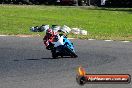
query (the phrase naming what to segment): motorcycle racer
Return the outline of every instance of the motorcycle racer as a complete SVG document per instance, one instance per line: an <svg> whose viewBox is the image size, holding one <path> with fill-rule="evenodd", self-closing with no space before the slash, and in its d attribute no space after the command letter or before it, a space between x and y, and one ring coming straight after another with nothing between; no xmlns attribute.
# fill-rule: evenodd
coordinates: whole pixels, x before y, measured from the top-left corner
<svg viewBox="0 0 132 88"><path fill-rule="evenodd" d="M55 32L51 29L50 28L46 30L46 34L43 39L43 41L46 47L46 49L50 49L51 46L54 39L57 34L57 32Z"/></svg>
<svg viewBox="0 0 132 88"><path fill-rule="evenodd" d="M70 56L76 58L77 56L74 49L73 43L69 40L67 38L66 34L64 34L64 32L60 30L56 32L53 30L49 28L49 29L46 30L46 34L43 39L44 45L45 45L47 50L51 50L52 56L54 58L58 58L59 56L63 57L64 56Z"/></svg>

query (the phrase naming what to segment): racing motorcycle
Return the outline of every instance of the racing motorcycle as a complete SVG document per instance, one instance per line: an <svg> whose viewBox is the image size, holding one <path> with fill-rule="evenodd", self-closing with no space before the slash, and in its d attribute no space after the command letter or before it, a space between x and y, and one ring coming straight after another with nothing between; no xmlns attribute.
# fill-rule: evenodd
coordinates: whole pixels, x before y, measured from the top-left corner
<svg viewBox="0 0 132 88"><path fill-rule="evenodd" d="M77 58L78 57L76 53L75 52L74 46L72 42L68 39L67 38L67 37L62 34L57 34L59 35L56 35L54 39L53 38L52 42L49 42L49 50L51 50L52 56L54 58L58 58L60 55L60 57L69 56L73 58Z"/></svg>

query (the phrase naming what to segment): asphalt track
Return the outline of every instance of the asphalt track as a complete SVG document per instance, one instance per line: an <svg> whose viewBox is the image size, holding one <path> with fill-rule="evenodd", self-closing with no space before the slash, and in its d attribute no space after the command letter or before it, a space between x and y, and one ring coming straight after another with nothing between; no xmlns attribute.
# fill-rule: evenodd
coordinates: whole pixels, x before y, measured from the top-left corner
<svg viewBox="0 0 132 88"><path fill-rule="evenodd" d="M38 37L34 38L30 38L10 37L0 37L0 88L132 88L131 82L130 84L87 84L83 86L78 85L76 82L76 73L78 66L82 66L86 69L87 73L101 74L105 74L109 73L118 74L122 73L124 74L128 74L132 75L132 42L125 43L118 41L111 41L111 42L92 40L94 41L82 40L72 40L75 46L76 52L77 53L79 57L77 58L65 58L53 59L52 60L50 51L47 51L43 45L42 38Z"/></svg>

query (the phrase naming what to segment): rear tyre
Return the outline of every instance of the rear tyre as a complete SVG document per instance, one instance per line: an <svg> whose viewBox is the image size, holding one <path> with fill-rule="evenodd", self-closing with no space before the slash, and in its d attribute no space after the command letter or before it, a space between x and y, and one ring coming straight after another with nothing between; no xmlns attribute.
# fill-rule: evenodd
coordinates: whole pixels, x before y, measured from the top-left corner
<svg viewBox="0 0 132 88"><path fill-rule="evenodd" d="M58 57L55 49L54 49L50 51L52 52L52 58L55 59Z"/></svg>

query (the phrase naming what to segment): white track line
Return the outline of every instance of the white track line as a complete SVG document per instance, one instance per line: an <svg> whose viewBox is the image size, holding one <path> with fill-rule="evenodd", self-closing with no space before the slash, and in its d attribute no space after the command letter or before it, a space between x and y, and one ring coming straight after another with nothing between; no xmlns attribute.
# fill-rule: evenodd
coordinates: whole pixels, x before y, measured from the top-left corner
<svg viewBox="0 0 132 88"><path fill-rule="evenodd" d="M26 38L27 37L31 37L33 36L21 35L16 35L16 36L16 37L21 37ZM0 37L13 36L15 35L0 35ZM120 42L127 43L132 41L122 41ZM103 40L109 42L111 41L115 41L113 40ZM70 39L77 39L75 38L67 38ZM97 40L95 39L87 39L90 40Z"/></svg>
<svg viewBox="0 0 132 88"><path fill-rule="evenodd" d="M16 36L19 37L25 37L23 38L33 37L31 36Z"/></svg>
<svg viewBox="0 0 132 88"><path fill-rule="evenodd" d="M97 40L95 39L87 39L90 40Z"/></svg>
<svg viewBox="0 0 132 88"><path fill-rule="evenodd" d="M114 41L112 40L103 40L106 41Z"/></svg>
<svg viewBox="0 0 132 88"><path fill-rule="evenodd" d="M126 43L131 41L120 41Z"/></svg>
<svg viewBox="0 0 132 88"><path fill-rule="evenodd" d="M0 35L0 36L4 37L2 36L9 36L7 35Z"/></svg>
<svg viewBox="0 0 132 88"><path fill-rule="evenodd" d="M16 37L28 38L28 36L18 36Z"/></svg>
<svg viewBox="0 0 132 88"><path fill-rule="evenodd" d="M74 38L67 38L70 39L76 39Z"/></svg>

